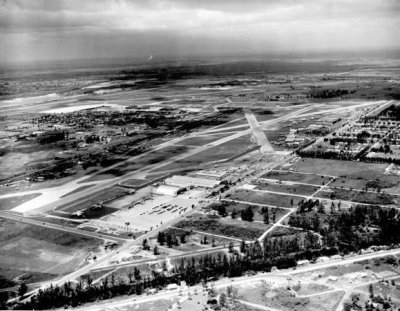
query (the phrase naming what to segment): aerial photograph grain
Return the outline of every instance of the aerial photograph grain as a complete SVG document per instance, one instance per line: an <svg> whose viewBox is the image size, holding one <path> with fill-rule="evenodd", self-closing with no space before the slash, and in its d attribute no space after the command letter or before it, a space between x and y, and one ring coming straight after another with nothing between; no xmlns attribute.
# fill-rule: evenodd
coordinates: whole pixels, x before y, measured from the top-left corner
<svg viewBox="0 0 400 311"><path fill-rule="evenodd" d="M0 0L0 310L211 311L400 311L400 0Z"/></svg>

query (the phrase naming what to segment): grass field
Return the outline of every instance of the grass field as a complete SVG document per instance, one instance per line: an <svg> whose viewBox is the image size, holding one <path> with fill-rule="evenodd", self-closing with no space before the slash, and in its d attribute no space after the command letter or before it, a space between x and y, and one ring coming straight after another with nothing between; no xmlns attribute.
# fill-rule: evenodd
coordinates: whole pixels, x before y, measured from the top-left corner
<svg viewBox="0 0 400 311"><path fill-rule="evenodd" d="M245 190L239 190L227 196L228 199L243 201L253 203L264 204L273 206L284 207L295 207L300 201L305 198L297 196L289 195L283 195L271 193L257 191ZM293 199L293 205L290 203Z"/></svg>
<svg viewBox="0 0 400 311"><path fill-rule="evenodd" d="M271 182L263 181L259 180L258 182L257 180L257 185L256 189L265 190L276 192L280 192L297 195L303 195L307 196L311 195L315 192L320 189L320 187L310 186L311 185L297 184L283 184Z"/></svg>
<svg viewBox="0 0 400 311"><path fill-rule="evenodd" d="M13 197L5 198L0 199L0 211L3 210L9 210L37 197L41 195L40 193L35 193L33 194L25 195Z"/></svg>
<svg viewBox="0 0 400 311"><path fill-rule="evenodd" d="M149 165L156 164L169 159L172 157L179 155L189 150L190 148L186 146L172 146L151 152L145 155L140 157L134 161L130 161L122 163L118 166L88 178L81 182L87 182L97 180L103 175L114 177L121 176L129 172L131 172Z"/></svg>
<svg viewBox="0 0 400 311"><path fill-rule="evenodd" d="M140 186L149 182L149 180L145 179L128 179L128 180L123 182L124 186L125 185L136 187L140 187Z"/></svg>
<svg viewBox="0 0 400 311"><path fill-rule="evenodd" d="M372 204L385 204L383 205L394 204L399 199L395 198L391 195L373 192L352 191L344 189L330 189L333 191L321 191L316 195L321 198L328 198L334 200L352 201L353 202Z"/></svg>
<svg viewBox="0 0 400 311"><path fill-rule="evenodd" d="M93 205L101 202L105 203L115 198L121 197L126 194L130 193L130 190L118 187L107 188L96 193L85 200L80 199L70 203L57 207L56 211L62 211L70 213L80 210L88 209Z"/></svg>
<svg viewBox="0 0 400 311"><path fill-rule="evenodd" d="M66 273L72 271L82 264L87 255L91 252L95 252L99 251L99 247L103 242L100 240L48 228L20 223L8 220L0 219L0 267L4 270L8 271L5 278L9 280L19 276L31 273L35 274L37 278L46 278Z"/></svg>
<svg viewBox="0 0 400 311"><path fill-rule="evenodd" d="M179 145L192 146L196 146L196 147L208 144L221 138L228 135L229 134L224 134L222 135L214 135L206 136L190 137L179 142Z"/></svg>
<svg viewBox="0 0 400 311"><path fill-rule="evenodd" d="M333 186L342 186L348 188L355 188L360 189L366 186L370 188L390 188L399 184L400 182L398 177L393 175L385 175L385 169L389 165L385 164L365 163L361 162L349 161L331 160L310 158L305 158L294 163L293 167L296 171L317 174L321 172L325 174L341 177L331 184Z"/></svg>
<svg viewBox="0 0 400 311"><path fill-rule="evenodd" d="M293 235L297 233L302 232L302 230L294 228L281 226L276 226L268 235L268 237L280 237L284 236Z"/></svg>
<svg viewBox="0 0 400 311"><path fill-rule="evenodd" d="M82 186L60 197L62 198L70 195L84 190L93 186L94 185L86 185Z"/></svg>
<svg viewBox="0 0 400 311"><path fill-rule="evenodd" d="M224 219L217 217L206 216L198 214L195 214L189 218L178 223L174 227L190 230L203 232L241 239L252 240L257 238L263 234L270 226L262 223L248 222L241 221L229 219Z"/></svg>
<svg viewBox="0 0 400 311"><path fill-rule="evenodd" d="M326 293L322 293L322 294L309 297L310 302L307 306L307 310L314 311L335 311L339 305L340 302L342 298L345 294L345 291L336 291L334 292Z"/></svg>
<svg viewBox="0 0 400 311"><path fill-rule="evenodd" d="M291 172L279 171L270 171L262 176L262 178L279 180L282 181L288 181L299 182L309 184L320 185L325 184L331 180L331 178L327 176L322 176L314 174L304 174Z"/></svg>

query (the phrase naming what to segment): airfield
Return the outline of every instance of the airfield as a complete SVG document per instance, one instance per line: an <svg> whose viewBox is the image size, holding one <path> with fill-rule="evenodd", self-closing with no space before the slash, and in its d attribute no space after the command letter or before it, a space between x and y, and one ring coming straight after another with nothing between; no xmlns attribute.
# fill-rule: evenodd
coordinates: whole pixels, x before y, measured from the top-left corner
<svg viewBox="0 0 400 311"><path fill-rule="evenodd" d="M96 286L111 275L117 280L125 280L132 269L138 268L142 274L150 276L154 267L161 268L167 261L176 264L183 258L199 258L206 254L230 256L232 247L237 249L241 243L305 234L304 230L291 226L289 221L304 200L318 200L327 214L334 205L346 210L358 204L375 204L397 208L400 198L398 176L386 173L390 164L303 157L296 150L318 150L334 132L341 133L358 126L359 120L399 104L396 100L369 95L364 99L352 95L326 100L305 97L307 85L316 81L325 87L336 87L341 73L332 72L332 80L322 79L324 74L312 74L305 82L302 74L276 75L273 79L257 75L252 79L241 77L223 77L210 83L208 79L195 77L169 84L121 89L118 83L99 81L83 85L77 93L23 98L12 103L6 98L0 116L7 116L0 130L3 153L0 192L0 215L4 229L0 233L0 250L8 255L0 257L1 288L14 291L21 282L27 283L30 295L40 288L91 279ZM237 282L238 294L237 301L250 310L262 307L266 310L292 310L279 297L288 295L287 288L301 284L294 303L304 304L304 310L337 310L356 293L362 302L366 285L382 279L396 279L399 272L396 267L387 267L391 274L387 276L372 267L365 278L366 265L373 266L374 255L367 255L369 261L356 271L341 271L343 265L331 258L323 273L313 268L298 271L272 272L267 285L259 276L245 280L215 282L215 288L223 291L230 282ZM175 308L179 305L195 309L209 298L199 286L188 289L193 294L163 293L134 304L133 308L151 308L166 311L164 298ZM61 144L55 143L49 147L35 142L43 133L55 129L69 132L69 137ZM166 115L165 124L153 127L141 123L106 123L112 118L122 122L133 115L137 118ZM372 78L360 69L354 73L353 80L339 80L343 87L369 84ZM172 175L193 180L187 185L167 184ZM161 233L174 237L175 241L169 245L160 243L157 236ZM196 124L194 128L176 130L167 125L172 121L185 126ZM354 281L356 292L346 285L346 276L331 280L342 273ZM365 147L370 151L384 141L385 135ZM126 301L110 303L110 308L127 306ZM250 209L253 214L251 221L245 220L245 211ZM171 193L158 193L161 186L168 186ZM62 174L48 176L59 168L62 164ZM370 88L356 91L374 93ZM372 186L379 182L380 193ZM331 264L337 268L338 272L331 271ZM96 164L89 163L94 158L99 159ZM378 77L379 83L390 83ZM352 268L353 259L346 259ZM397 125L389 130L397 132ZM397 255L392 249L386 252Z"/></svg>

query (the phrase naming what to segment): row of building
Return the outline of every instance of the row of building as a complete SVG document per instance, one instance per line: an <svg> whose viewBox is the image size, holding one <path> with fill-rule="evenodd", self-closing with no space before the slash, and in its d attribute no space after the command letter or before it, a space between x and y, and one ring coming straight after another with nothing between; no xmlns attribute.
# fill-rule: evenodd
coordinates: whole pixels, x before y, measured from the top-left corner
<svg viewBox="0 0 400 311"><path fill-rule="evenodd" d="M219 187L226 176L226 172L212 171L199 171L187 176L177 175L170 177L165 179L163 184L157 187L154 191L155 194L174 196L178 195L187 189L196 188L203 188L208 190L213 189Z"/></svg>

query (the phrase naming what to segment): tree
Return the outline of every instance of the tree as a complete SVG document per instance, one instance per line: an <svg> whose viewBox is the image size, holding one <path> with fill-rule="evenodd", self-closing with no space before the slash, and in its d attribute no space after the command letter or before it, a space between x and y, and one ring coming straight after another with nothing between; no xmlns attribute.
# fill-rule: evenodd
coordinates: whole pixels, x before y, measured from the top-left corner
<svg viewBox="0 0 400 311"><path fill-rule="evenodd" d="M158 234L157 241L160 245L164 245L165 241L165 236L164 232L161 232L161 230Z"/></svg>
<svg viewBox="0 0 400 311"><path fill-rule="evenodd" d="M231 213L231 217L232 219L236 219L237 215L237 212L234 208Z"/></svg>
<svg viewBox="0 0 400 311"><path fill-rule="evenodd" d="M27 285L23 282L24 283L21 283L18 289L18 295L22 298L26 293L28 289Z"/></svg>
<svg viewBox="0 0 400 311"><path fill-rule="evenodd" d="M223 291L220 295L219 300L219 305L222 307L224 307L226 303L226 295Z"/></svg>
<svg viewBox="0 0 400 311"><path fill-rule="evenodd" d="M150 250L150 247L148 243L147 239L144 239L142 243L143 250Z"/></svg>
<svg viewBox="0 0 400 311"><path fill-rule="evenodd" d="M159 250L157 245L156 244L153 250L153 254L155 255L159 255Z"/></svg>
<svg viewBox="0 0 400 311"><path fill-rule="evenodd" d="M240 248L240 252L242 253L246 253L246 248L247 250L246 245L246 244L244 240L242 240L241 243Z"/></svg>
<svg viewBox="0 0 400 311"><path fill-rule="evenodd" d="M134 276L135 280L141 280L141 275L140 271L136 266L134 269Z"/></svg>
<svg viewBox="0 0 400 311"><path fill-rule="evenodd" d="M181 244L185 244L186 242L185 237L186 239L186 235L184 234L183 233L180 237L180 240Z"/></svg>
<svg viewBox="0 0 400 311"><path fill-rule="evenodd" d="M233 242L230 242L228 248L230 253L233 253L234 249L234 245Z"/></svg>
<svg viewBox="0 0 400 311"><path fill-rule="evenodd" d="M263 217L263 221L265 224L269 224L269 216L268 212L264 214Z"/></svg>

